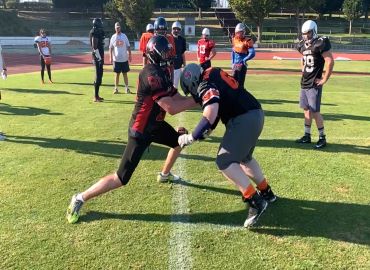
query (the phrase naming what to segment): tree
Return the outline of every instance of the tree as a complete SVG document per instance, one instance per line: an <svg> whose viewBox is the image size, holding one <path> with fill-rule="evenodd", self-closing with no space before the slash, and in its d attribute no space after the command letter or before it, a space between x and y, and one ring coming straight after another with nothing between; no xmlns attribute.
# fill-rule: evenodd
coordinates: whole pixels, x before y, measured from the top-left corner
<svg viewBox="0 0 370 270"><path fill-rule="evenodd" d="M361 15L363 10L362 7L362 0L344 0L342 8L344 14L346 18L349 22L350 23L349 28L349 33L351 36L352 30L352 28L353 20L359 18Z"/></svg>
<svg viewBox="0 0 370 270"><path fill-rule="evenodd" d="M367 23L368 19L368 14L370 2L370 0L363 0L363 4L364 18L364 22Z"/></svg>
<svg viewBox="0 0 370 270"><path fill-rule="evenodd" d="M109 0L104 6L104 13L110 18L117 22L125 22L123 14L119 11L114 0Z"/></svg>
<svg viewBox="0 0 370 270"><path fill-rule="evenodd" d="M325 0L318 0L314 1L306 0L285 0L287 1L283 1L282 5L287 8L291 9L295 11L296 22L297 32L297 39L301 39L301 27L302 23L301 21L305 20L305 14L307 11L314 10L318 10L319 8L324 6L325 2ZM302 19L301 17L300 19L301 15L302 13Z"/></svg>
<svg viewBox="0 0 370 270"><path fill-rule="evenodd" d="M118 10L123 14L126 20L126 23L131 30L135 31L137 38L140 38L140 34L144 31L146 26L150 21L153 12L154 6L154 0L114 0Z"/></svg>
<svg viewBox="0 0 370 270"><path fill-rule="evenodd" d="M257 28L257 43L260 43L262 39L262 30L264 19L277 5L277 0L229 0L229 3L233 11L235 12L236 16L239 20L244 22L249 19L256 24Z"/></svg>
<svg viewBox="0 0 370 270"><path fill-rule="evenodd" d="M342 7L343 3L344 0L325 0L322 4L315 8L314 8L317 13L319 13L320 18L323 17L324 14L329 14L331 18L331 16L333 12L340 11Z"/></svg>

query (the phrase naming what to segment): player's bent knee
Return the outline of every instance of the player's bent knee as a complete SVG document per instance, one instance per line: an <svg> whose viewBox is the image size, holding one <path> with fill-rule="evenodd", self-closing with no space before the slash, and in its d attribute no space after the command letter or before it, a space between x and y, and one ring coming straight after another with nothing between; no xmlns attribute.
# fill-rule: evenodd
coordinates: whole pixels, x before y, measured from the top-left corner
<svg viewBox="0 0 370 270"><path fill-rule="evenodd" d="M235 159L233 159L231 155L226 153L222 153L224 154L219 154L216 159L216 164L219 170L222 170L220 171L227 169L231 164L236 162Z"/></svg>

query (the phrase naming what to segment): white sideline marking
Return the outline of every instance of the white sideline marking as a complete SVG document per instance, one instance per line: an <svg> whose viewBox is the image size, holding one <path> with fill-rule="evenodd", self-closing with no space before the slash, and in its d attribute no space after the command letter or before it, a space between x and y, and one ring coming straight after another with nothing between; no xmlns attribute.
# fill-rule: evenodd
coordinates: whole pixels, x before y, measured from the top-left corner
<svg viewBox="0 0 370 270"><path fill-rule="evenodd" d="M192 269L191 244L191 232L192 228L189 223L189 205L187 194L187 188L185 185L177 184L173 184L172 201L172 209L171 226L172 230L170 235L169 244L169 270L179 270L177 269L185 270ZM177 173L182 177L186 178L185 160L183 158L179 157L176 162ZM183 117L181 113L180 119L180 123L183 122ZM186 153L185 149L181 152Z"/></svg>

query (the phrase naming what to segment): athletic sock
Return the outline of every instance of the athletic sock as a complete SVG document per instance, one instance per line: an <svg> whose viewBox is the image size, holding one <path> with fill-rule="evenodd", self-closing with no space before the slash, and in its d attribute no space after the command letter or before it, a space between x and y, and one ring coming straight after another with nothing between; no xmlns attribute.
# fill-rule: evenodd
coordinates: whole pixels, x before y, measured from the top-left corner
<svg viewBox="0 0 370 270"><path fill-rule="evenodd" d="M266 179L266 177L262 182L257 185L257 189L261 191L263 191L267 189L268 187L268 183Z"/></svg>
<svg viewBox="0 0 370 270"><path fill-rule="evenodd" d="M250 184L243 193L243 197L244 199L248 199L252 198L252 197L256 192L256 190L252 184Z"/></svg>
<svg viewBox="0 0 370 270"><path fill-rule="evenodd" d="M82 193L78 193L76 197L77 200L84 202L83 195L82 197Z"/></svg>
<svg viewBox="0 0 370 270"><path fill-rule="evenodd" d="M311 125L309 125L305 124L304 127L305 135L310 135L311 133Z"/></svg>
<svg viewBox="0 0 370 270"><path fill-rule="evenodd" d="M169 173L165 174L161 172L161 174L160 172L161 176L165 177L169 176Z"/></svg>
<svg viewBox="0 0 370 270"><path fill-rule="evenodd" d="M325 136L324 127L320 127L322 128L318 128L319 136L321 137Z"/></svg>

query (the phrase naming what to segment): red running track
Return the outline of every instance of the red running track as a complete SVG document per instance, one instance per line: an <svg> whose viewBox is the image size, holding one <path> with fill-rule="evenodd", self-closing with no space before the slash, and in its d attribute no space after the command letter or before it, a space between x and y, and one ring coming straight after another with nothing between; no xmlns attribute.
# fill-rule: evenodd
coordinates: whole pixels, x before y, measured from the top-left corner
<svg viewBox="0 0 370 270"><path fill-rule="evenodd" d="M7 64L9 74L15 74L31 72L35 72L40 70L39 61L39 55L21 54L4 54L4 57ZM73 68L78 68L90 66L92 67L91 56L90 54L80 54L78 55L54 55L53 58L52 70L68 69ZM254 60L271 60L275 57L280 57L284 59L298 59L301 57L299 53L294 51L257 51ZM342 53L333 53L335 59L336 58L341 57L356 61L370 61L370 54ZM136 65L140 65L142 62L141 54L135 52L132 54L133 60L131 64ZM217 60L226 60L230 59L230 52L218 52L215 58ZM187 52L186 55L187 60L193 61L197 60L195 52ZM264 71L267 73L275 73L280 74L285 72L281 71L276 71ZM109 59L109 55L105 55L105 59ZM250 70L252 74L254 72Z"/></svg>

